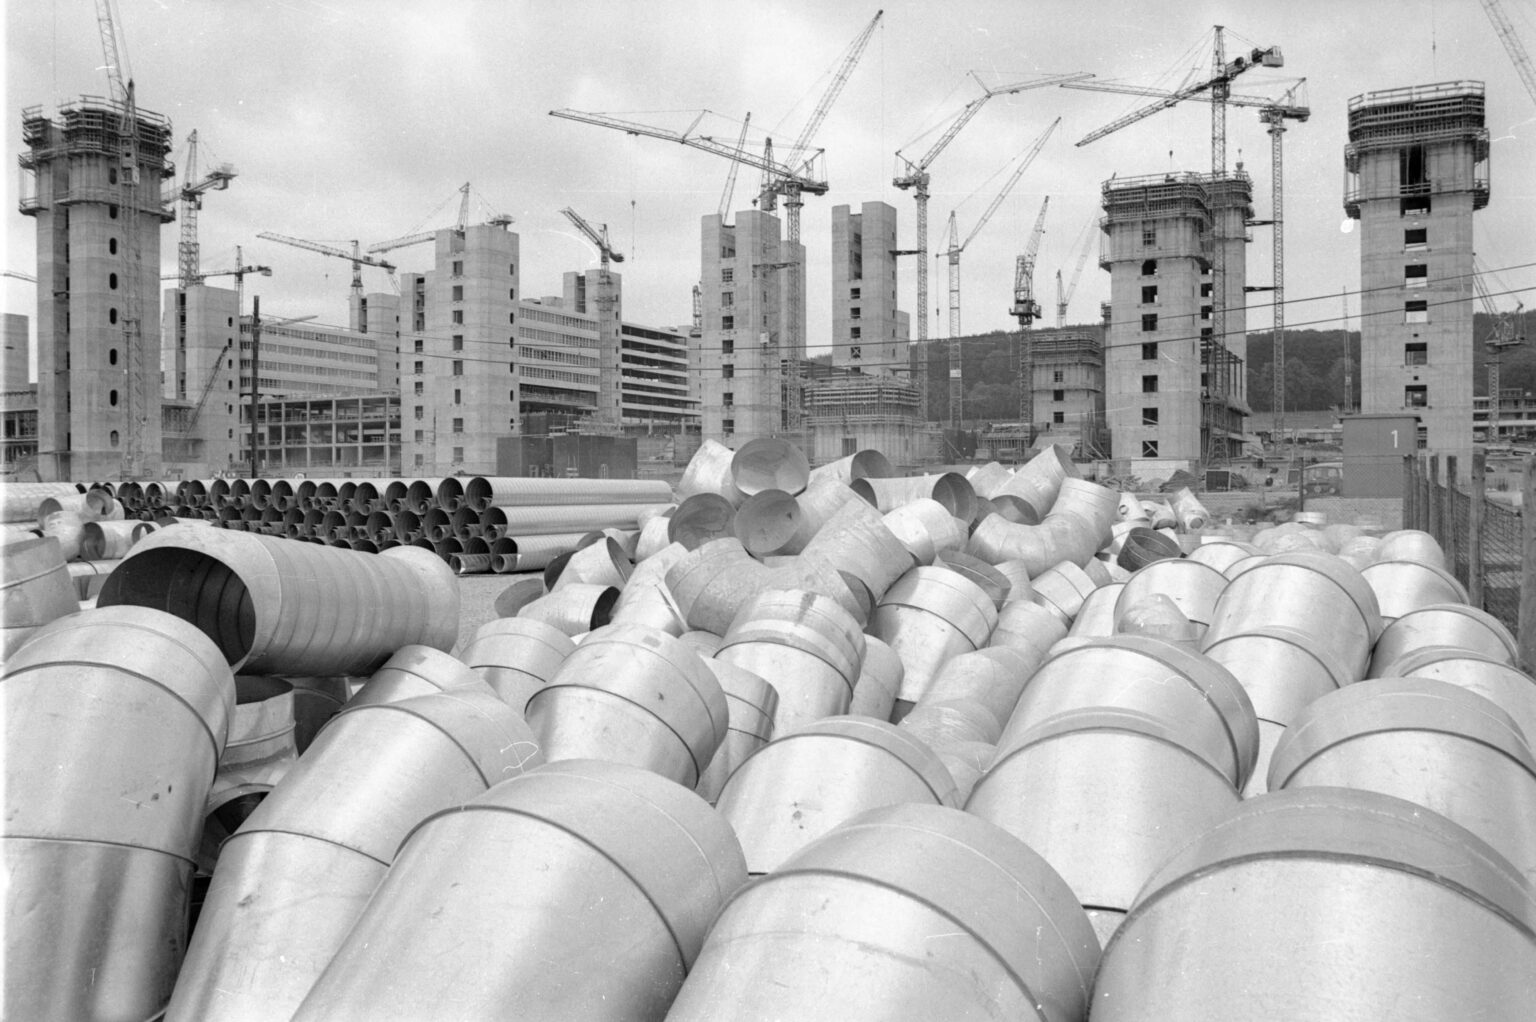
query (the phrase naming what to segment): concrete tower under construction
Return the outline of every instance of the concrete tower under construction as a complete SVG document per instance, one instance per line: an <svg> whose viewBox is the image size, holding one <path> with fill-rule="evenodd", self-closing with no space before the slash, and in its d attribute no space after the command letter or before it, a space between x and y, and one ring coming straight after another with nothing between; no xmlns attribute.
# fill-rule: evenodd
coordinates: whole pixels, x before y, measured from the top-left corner
<svg viewBox="0 0 1536 1022"><path fill-rule="evenodd" d="M860 213L853 213L848 205L837 205L832 208L832 365L876 374L907 375L910 317L897 309L897 216L895 208L881 201L863 202Z"/></svg>
<svg viewBox="0 0 1536 1022"><path fill-rule="evenodd" d="M1349 100L1344 204L1347 214L1361 223L1361 411L1367 414L1405 412L1419 416L1420 443L1436 453L1468 454L1472 445L1473 373L1473 212L1489 202L1489 134L1484 125L1484 84L1476 81L1456 81L1367 93Z"/></svg>
<svg viewBox="0 0 1536 1022"><path fill-rule="evenodd" d="M61 107L53 118L32 106L22 112L23 138L28 148L19 157L24 176L19 209L37 222L38 473L44 479L158 478L161 473L161 399L159 298L160 228L174 218L173 206L162 202L161 181L175 174L169 155L173 130L168 118L139 108L133 117L124 103L87 96Z"/></svg>
<svg viewBox="0 0 1536 1022"><path fill-rule="evenodd" d="M1243 368L1246 352L1244 221L1252 216L1250 179L1241 169L1218 177L1199 173L1161 174L1111 180L1103 184L1104 233L1099 265L1111 273L1111 315L1105 342L1105 406L1112 458L1195 462L1221 459L1241 452L1242 418L1247 413ZM1218 244L1223 250L1224 338L1214 336L1212 265Z"/></svg>

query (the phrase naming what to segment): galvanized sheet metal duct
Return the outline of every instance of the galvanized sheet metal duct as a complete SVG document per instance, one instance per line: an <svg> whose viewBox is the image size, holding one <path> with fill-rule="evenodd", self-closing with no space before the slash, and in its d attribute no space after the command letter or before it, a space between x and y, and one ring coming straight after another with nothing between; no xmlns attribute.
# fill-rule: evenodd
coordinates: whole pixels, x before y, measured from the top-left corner
<svg viewBox="0 0 1536 1022"><path fill-rule="evenodd" d="M612 1021L661 1018L669 1007L723 902L746 880L741 851L729 828L697 795L646 771L609 763L570 761L546 765L421 824L406 842L384 883L297 1014L294 1022L445 1018Z"/></svg>
<svg viewBox="0 0 1536 1022"><path fill-rule="evenodd" d="M1377 560L1410 560L1444 570L1446 566L1444 551L1431 534L1417 530L1399 530L1383 535L1376 550Z"/></svg>
<svg viewBox="0 0 1536 1022"><path fill-rule="evenodd" d="M744 500L746 495L737 490L731 476L731 466L736 452L717 441L705 438L690 460L677 487L678 496L685 499L698 494L707 493L718 495L734 506Z"/></svg>
<svg viewBox="0 0 1536 1022"><path fill-rule="evenodd" d="M920 700L937 671L953 656L984 647L999 617L996 605L979 586L962 576L942 568L916 567L902 577L884 594L871 619L869 631L890 645L901 658L905 669L899 699L909 702Z"/></svg>
<svg viewBox="0 0 1536 1022"><path fill-rule="evenodd" d="M4 661L43 625L79 610L78 596L57 539L51 536L8 543L0 551L0 628L0 661Z"/></svg>
<svg viewBox="0 0 1536 1022"><path fill-rule="evenodd" d="M773 684L779 697L773 723L777 734L828 716L847 712L865 652L864 636L857 621L831 598L804 590L767 589L745 602L726 632L715 658L750 671Z"/></svg>
<svg viewBox="0 0 1536 1022"><path fill-rule="evenodd" d="M0 521L7 523L37 523L39 516L39 505L47 498L71 498L84 492L76 483L30 483L8 482L0 492Z"/></svg>
<svg viewBox="0 0 1536 1022"><path fill-rule="evenodd" d="M768 489L777 489L793 495L806 489L810 472L806 456L796 444L781 438L764 437L751 440L734 453L730 467L732 483L738 491L748 497Z"/></svg>
<svg viewBox="0 0 1536 1022"><path fill-rule="evenodd" d="M1007 602L998 613L998 622L988 643L989 646L1014 648L1037 660L1043 661L1051 648L1069 634L1059 614L1031 600Z"/></svg>
<svg viewBox="0 0 1536 1022"><path fill-rule="evenodd" d="M1453 603L1423 607L1405 614L1387 627L1377 643L1370 664L1369 677L1388 677L1398 673L1395 662L1411 653L1430 647L1456 647L1484 655L1504 663L1518 663L1518 649L1515 639L1500 621L1485 612L1463 604Z"/></svg>
<svg viewBox="0 0 1536 1022"><path fill-rule="evenodd" d="M401 646L368 680L348 702L348 707L391 702L442 692L467 689L489 691L489 687L481 674L462 661L442 651L418 643Z"/></svg>
<svg viewBox="0 0 1536 1022"><path fill-rule="evenodd" d="M1172 853L1223 817L1241 798L1229 779L1197 750L1184 746L1181 734L1154 717L1124 709L1090 708L1069 711L1021 732L1005 733L990 769L974 788L965 809L1003 828L1041 854L1066 879L1089 914L1101 941L1107 940L1145 882Z"/></svg>
<svg viewBox="0 0 1536 1022"><path fill-rule="evenodd" d="M983 649L954 656L942 666L919 704L960 700L972 700L984 706L1000 724L1007 722L1013 713L1021 693L1047 657L1043 649L1033 654L1016 648L1001 647ZM999 736L993 735L987 742L995 744Z"/></svg>
<svg viewBox="0 0 1536 1022"><path fill-rule="evenodd" d="M458 639L459 593L453 574L442 561L412 547L395 548L375 556L214 529L172 527L146 536L106 581L98 605L133 604L162 608L197 625L218 644L233 668L248 673L320 675L372 673L401 645L418 643L448 650Z"/></svg>
<svg viewBox="0 0 1536 1022"><path fill-rule="evenodd" d="M739 541L732 537L709 541L677 561L667 573L665 581L690 627L724 635L742 606L766 584L769 569L749 556Z"/></svg>
<svg viewBox="0 0 1536 1022"><path fill-rule="evenodd" d="M460 659L472 669L476 670L502 700L521 714L531 696L549 682L576 646L566 634L542 621L515 617L492 620L481 626L460 654Z"/></svg>
<svg viewBox="0 0 1536 1022"><path fill-rule="evenodd" d="M1115 491L1077 479L1068 478L1062 481L1056 502L1038 526L1020 525L997 514L984 519L971 534L969 552L990 563L1020 559L1033 579L1064 559L1080 565L1092 557L1108 539L1118 497Z"/></svg>
<svg viewBox="0 0 1536 1022"><path fill-rule="evenodd" d="M1117 602L1126 583L1112 583L1097 588L1084 599L1066 634L1074 638L1106 638L1115 634L1118 619Z"/></svg>
<svg viewBox="0 0 1536 1022"><path fill-rule="evenodd" d="M964 474L979 497L990 498L1013 476L1013 472L996 461L992 461L980 466L972 466Z"/></svg>
<svg viewBox="0 0 1536 1022"><path fill-rule="evenodd" d="M1278 743L1270 764L1269 789L1334 786L1371 790L1417 802L1467 828L1505 855L1531 882L1536 883L1536 764L1526 738L1509 715L1485 698L1458 686L1428 678L1383 678L1360 682L1319 698L1302 710Z"/></svg>
<svg viewBox="0 0 1536 1022"><path fill-rule="evenodd" d="M802 551L802 556L820 560L859 579L868 590L873 600L878 601L894 582L912 566L912 557L890 530L877 510L863 501L845 501L832 515Z"/></svg>
<svg viewBox="0 0 1536 1022"><path fill-rule="evenodd" d="M865 479L875 497L875 506L884 514L904 504L921 499L933 499L943 506L950 515L968 523L975 515L975 492L963 476L956 472L922 476Z"/></svg>
<svg viewBox="0 0 1536 1022"><path fill-rule="evenodd" d="M764 489L748 497L736 512L732 522L734 533L749 553L761 558L790 552L801 525L801 513L795 497L781 489Z"/></svg>
<svg viewBox="0 0 1536 1022"><path fill-rule="evenodd" d="M1241 1017L1265 1020L1402 1016L1426 1019L1536 1018L1536 906L1530 889L1502 857L1463 828L1417 805L1375 793L1312 787L1254 798L1206 830L1158 869L1104 955L1095 980L1094 1022L1213 1022Z"/></svg>
<svg viewBox="0 0 1536 1022"><path fill-rule="evenodd" d="M561 664L554 677L530 697L525 710L527 721L538 735L547 760L602 759L648 769L692 789L728 732L728 706L719 682L692 650L666 633L635 625L611 625L592 631Z"/></svg>
<svg viewBox="0 0 1536 1022"><path fill-rule="evenodd" d="M167 1022L197 1022L290 1017L338 949L391 865L403 840L420 821L441 810L456 810L498 782L518 775L543 761L534 736L518 714L489 693L469 691L350 708L333 719L246 823L225 844L166 1017Z"/></svg>
<svg viewBox="0 0 1536 1022"><path fill-rule="evenodd" d="M935 560L935 565L958 573L972 581L988 595L999 609L1009 600L1012 586L1011 579L992 565L955 549L944 553Z"/></svg>
<svg viewBox="0 0 1536 1022"><path fill-rule="evenodd" d="M729 663L711 657L703 660L706 667L713 673L726 697L728 709L728 727L725 738L715 752L694 790L713 805L726 781L736 769L773 737L778 695L774 687L758 675Z"/></svg>
<svg viewBox="0 0 1536 1022"><path fill-rule="evenodd" d="M903 804L866 812L800 850L770 875L740 889L723 908L667 1017L670 1022L767 1022L779 1019L837 1019L849 1022L887 1022L894 1019L1039 1019L1043 1022L1075 1022L1086 1017L1099 944L1066 883L1039 855L995 827L955 809Z"/></svg>
<svg viewBox="0 0 1536 1022"><path fill-rule="evenodd" d="M1232 565L1259 552L1258 548L1249 543L1223 538L1205 539L1196 549L1188 554L1188 560L1208 565L1223 573Z"/></svg>
<svg viewBox="0 0 1536 1022"><path fill-rule="evenodd" d="M904 667L898 655L887 643L875 636L866 633L864 655L848 709L850 715L873 717L883 721L889 721L899 693Z"/></svg>
<svg viewBox="0 0 1536 1022"><path fill-rule="evenodd" d="M894 468L883 453L874 449L866 449L809 470L809 481L811 486L824 479L846 484L860 479L873 478L888 478L895 474Z"/></svg>
<svg viewBox="0 0 1536 1022"><path fill-rule="evenodd" d="M899 727L916 737L938 753L950 745L969 742L995 744L1001 734L1002 724L988 706L975 699L957 699L935 700L929 699L917 704L899 723Z"/></svg>
<svg viewBox="0 0 1536 1022"><path fill-rule="evenodd" d="M146 1019L157 1014L169 999L185 947L188 901L205 803L235 707L235 680L216 646L190 624L148 608L115 607L84 612L47 624L8 662L0 689L5 735L3 844L8 887L4 935L4 1018L30 1021Z"/></svg>
<svg viewBox="0 0 1536 1022"><path fill-rule="evenodd" d="M682 611L665 582L667 572L687 555L688 551L680 544L669 544L635 566L619 596L611 616L612 623L647 625L675 636L681 635L687 628Z"/></svg>
<svg viewBox="0 0 1536 1022"><path fill-rule="evenodd" d="M886 525L908 551L917 565L932 565L938 556L964 550L969 536L966 524L955 517L938 501L927 498L917 498L902 504L885 513L883 519Z"/></svg>
<svg viewBox="0 0 1536 1022"><path fill-rule="evenodd" d="M1375 593L1383 619L1388 623L1414 610L1441 604L1469 602L1466 590L1455 577L1442 569L1412 561L1376 561L1360 571Z"/></svg>
<svg viewBox="0 0 1536 1022"><path fill-rule="evenodd" d="M630 576L632 565L618 543L609 537L598 534L598 541L573 551L553 582L545 581L551 593L569 585L581 583L622 588Z"/></svg>
<svg viewBox="0 0 1536 1022"><path fill-rule="evenodd" d="M516 570L523 571L541 570L562 554L571 553L578 549L585 533L570 532L544 535L521 535L496 541L501 543L509 539L515 544Z"/></svg>
<svg viewBox="0 0 1536 1022"><path fill-rule="evenodd" d="M554 627L569 636L581 635L608 624L620 594L616 587L581 583L574 583L556 592L532 600L517 610L516 616L542 622Z"/></svg>
<svg viewBox="0 0 1536 1022"><path fill-rule="evenodd" d="M715 493L700 493L686 497L667 520L666 535L669 543L679 543L691 551L715 540L735 536L736 505Z"/></svg>
<svg viewBox="0 0 1536 1022"><path fill-rule="evenodd" d="M969 798L976 784L989 768L996 750L993 744L979 742L954 742L935 751L955 780L957 788L957 804L963 805Z"/></svg>
<svg viewBox="0 0 1536 1022"><path fill-rule="evenodd" d="M1029 505L1041 518L1045 517L1055 503L1065 480L1079 478L1079 473L1067 448L1061 445L1051 445L1018 469L1009 479L987 496L1007 495L1019 498ZM1115 494L1117 506L1119 502L1119 495Z"/></svg>
<svg viewBox="0 0 1536 1022"><path fill-rule="evenodd" d="M1117 620L1134 604L1153 595L1163 595L1172 601L1190 622L1198 625L1202 635L1212 621L1218 599L1230 581L1217 568L1188 559L1171 559L1154 562L1133 573L1118 597L1115 614Z"/></svg>
<svg viewBox="0 0 1536 1022"><path fill-rule="evenodd" d="M1509 714L1521 730L1529 744L1536 748L1536 680L1516 667L1479 654L1447 647L1423 649L1399 659L1395 666L1402 676L1431 678L1453 684L1487 698Z"/></svg>
<svg viewBox="0 0 1536 1022"><path fill-rule="evenodd" d="M1062 561L1036 576L1032 582L1033 591L1031 599L1036 603L1056 613L1066 628L1070 626L1087 597L1093 593L1099 582L1072 561Z"/></svg>
<svg viewBox="0 0 1536 1022"><path fill-rule="evenodd" d="M954 780L931 749L913 736L886 722L860 717L840 716L826 718L778 735L734 772L721 792L716 807L739 838L750 874L774 872L787 858L813 840L869 809L910 802L954 806L958 802Z"/></svg>

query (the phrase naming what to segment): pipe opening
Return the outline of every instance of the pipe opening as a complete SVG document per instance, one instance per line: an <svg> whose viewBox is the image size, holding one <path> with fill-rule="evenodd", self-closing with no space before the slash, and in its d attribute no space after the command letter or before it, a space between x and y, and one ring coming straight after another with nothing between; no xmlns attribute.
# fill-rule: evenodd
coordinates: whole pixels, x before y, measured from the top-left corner
<svg viewBox="0 0 1536 1022"><path fill-rule="evenodd" d="M231 666L243 662L249 654L255 639L256 613L251 595L241 577L225 563L200 551L172 546L143 551L126 560L108 577L98 599L98 606L135 605L165 611L190 623L205 633L217 646Z"/></svg>

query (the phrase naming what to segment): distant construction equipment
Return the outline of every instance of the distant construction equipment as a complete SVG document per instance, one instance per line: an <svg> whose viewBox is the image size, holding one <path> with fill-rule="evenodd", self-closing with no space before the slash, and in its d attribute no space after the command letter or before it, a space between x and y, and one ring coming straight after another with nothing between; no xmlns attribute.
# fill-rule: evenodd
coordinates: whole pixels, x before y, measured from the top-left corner
<svg viewBox="0 0 1536 1022"><path fill-rule="evenodd" d="M1501 406L1501 362L1504 351L1522 344L1525 338L1521 332L1521 315L1524 305L1517 297L1515 309L1502 312L1496 307L1484 278L1488 272L1474 260L1476 271L1472 280L1480 303L1491 322L1491 330L1484 343L1488 350L1487 367L1487 386L1489 414L1488 440L1496 440Z"/></svg>
<svg viewBox="0 0 1536 1022"><path fill-rule="evenodd" d="M352 276L351 289L353 302L362 301L363 293L361 267L366 265L383 269L392 276L397 267L392 263L364 254L358 241L353 239L351 252L328 245L271 232L260 232L257 237L349 261L352 265Z"/></svg>
<svg viewBox="0 0 1536 1022"><path fill-rule="evenodd" d="M1085 237L1069 283L1063 288L1061 270L1056 271L1057 298L1056 305L1056 326L1060 328L1065 326L1070 300L1075 293L1088 257L1095 244L1099 219L1096 212L1080 236Z"/></svg>
<svg viewBox="0 0 1536 1022"><path fill-rule="evenodd" d="M1032 364L1029 329L1041 314L1041 307L1034 297L1033 277L1050 199L1048 195L1043 200L1028 241L1026 251L1017 259L1013 302L1009 311L1018 321L1020 328L1018 375L1020 395L1019 404L1020 425L1027 430L1033 419L1032 380Z"/></svg>
<svg viewBox="0 0 1536 1022"><path fill-rule="evenodd" d="M959 240L955 212L951 212L949 220L949 245L941 254L948 260L949 306L949 385L950 419L953 428L960 428L963 416L963 384L961 351L960 256L964 250L986 225L1039 153L1060 122L1059 116L1030 146L1020 158L1014 170L963 241Z"/></svg>
<svg viewBox="0 0 1536 1022"><path fill-rule="evenodd" d="M1512 62L1527 92L1533 101L1536 101L1536 70L1533 70L1532 61L1524 45L1517 35L1503 8L1501 0L1480 0L1482 7L1493 25L1494 29Z"/></svg>

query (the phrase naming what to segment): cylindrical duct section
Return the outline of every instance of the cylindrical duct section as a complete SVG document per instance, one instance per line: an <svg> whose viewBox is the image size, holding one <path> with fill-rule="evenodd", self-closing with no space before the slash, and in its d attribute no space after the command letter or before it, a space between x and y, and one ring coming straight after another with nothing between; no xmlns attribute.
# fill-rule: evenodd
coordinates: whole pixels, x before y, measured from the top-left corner
<svg viewBox="0 0 1536 1022"><path fill-rule="evenodd" d="M218 648L193 626L164 612L138 607L113 607L72 615L45 626L8 661L0 693L5 739L3 844L6 874L4 1018L30 1021L150 1019L168 1002L186 946L188 902L206 800L235 707L235 681Z"/></svg>
<svg viewBox="0 0 1536 1022"><path fill-rule="evenodd" d="M1461 603L1451 603L1422 607L1404 614L1383 631L1372 655L1369 673L1370 677L1388 677L1399 673L1395 665L1398 660L1421 650L1436 647L1456 648L1478 653L1501 662L1514 664L1518 662L1518 644L1506 627L1490 614Z"/></svg>
<svg viewBox="0 0 1536 1022"><path fill-rule="evenodd" d="M569 637L558 629L535 619L515 617L495 619L481 626L461 653L460 659L472 669L477 671L503 701L520 713L524 712L529 699L553 678L561 665L576 648Z"/></svg>
<svg viewBox="0 0 1536 1022"><path fill-rule="evenodd" d="M667 1017L670 1022L766 1022L783 1019L837 1019L846 1022L888 1022L893 1019L1038 1019L1042 1022L1076 1022L1087 1017L1099 943L1067 883L1038 854L992 825L949 807L914 804L882 807L860 815L796 852L772 873L739 890L723 908Z"/></svg>
<svg viewBox="0 0 1536 1022"><path fill-rule="evenodd" d="M488 690L488 686L481 674L459 659L437 649L419 644L401 646L350 699L349 707L392 702L414 697L464 689Z"/></svg>
<svg viewBox="0 0 1536 1022"><path fill-rule="evenodd" d="M542 762L537 743L519 715L488 693L468 691L349 708L333 719L240 829L225 844L167 1015L168 1022L222 1022L226 1020L291 1017L337 950L387 872L403 840L418 823L437 811L459 808L494 785Z"/></svg>
<svg viewBox="0 0 1536 1022"><path fill-rule="evenodd" d="M843 484L847 484L859 479L892 477L896 472L887 457L880 451L873 449L865 449L810 470L809 479L812 485L823 479L830 479Z"/></svg>
<svg viewBox="0 0 1536 1022"><path fill-rule="evenodd" d="M770 873L806 844L871 808L910 802L954 806L958 798L954 781L934 752L917 738L888 723L867 718L844 716L823 719L777 737L743 764L728 778L716 806L740 839L750 874Z"/></svg>
<svg viewBox="0 0 1536 1022"><path fill-rule="evenodd" d="M534 693L526 705L526 719L539 737L547 760L601 759L649 769L686 787L693 788L727 733L728 707L720 683L692 650L670 635L640 626L611 624L588 635L563 662L552 679Z"/></svg>
<svg viewBox="0 0 1536 1022"><path fill-rule="evenodd" d="M864 638L864 656L848 710L849 715L872 717L882 721L890 721L900 690L904 667L898 654L882 639L866 634Z"/></svg>
<svg viewBox="0 0 1536 1022"><path fill-rule="evenodd" d="M556 592L534 599L517 610L516 616L541 622L555 628L571 637L584 634L610 623L612 611L619 598L620 592L616 587L581 583L574 583Z"/></svg>
<svg viewBox="0 0 1536 1022"><path fill-rule="evenodd" d="M974 582L944 568L917 567L900 578L883 596L871 619L870 632L890 645L900 657L905 668L899 698L909 703L919 700L942 665L953 656L984 647L999 617L996 605Z"/></svg>
<svg viewBox="0 0 1536 1022"><path fill-rule="evenodd" d="M765 745L773 736L778 697L774 687L758 675L721 660L706 657L703 662L720 684L728 705L728 727L725 738L717 749L695 788L696 792L713 805L725 783L738 767Z"/></svg>
<svg viewBox="0 0 1536 1022"><path fill-rule="evenodd" d="M0 550L0 566L4 569L0 582L0 662L4 661L42 626L56 619L76 612L80 609L76 589L56 537L43 537L8 543Z"/></svg>
<svg viewBox="0 0 1536 1022"><path fill-rule="evenodd" d="M1223 1022L1234 1017L1277 1019L1368 1018L1391 1014L1424 1019L1536 1018L1536 897L1495 850L1456 824L1416 804L1376 793L1335 788L1309 788L1254 798L1196 834L1150 878L1116 937L1106 948L1094 982L1094 1022ZM1342 940L1353 953L1340 954Z"/></svg>
<svg viewBox="0 0 1536 1022"><path fill-rule="evenodd" d="M746 495L736 489L731 476L731 466L736 452L717 441L705 438L690 460L677 487L678 496L685 499L698 494L708 493L720 496L734 506L744 500Z"/></svg>
<svg viewBox="0 0 1536 1022"><path fill-rule="evenodd" d="M141 540L103 586L98 605L132 604L157 607L193 623L216 642L233 668L251 674L366 675L377 669L400 646L416 642L446 651L458 640L459 592L454 576L443 562L416 547L399 547L375 556L220 529L163 529Z"/></svg>

